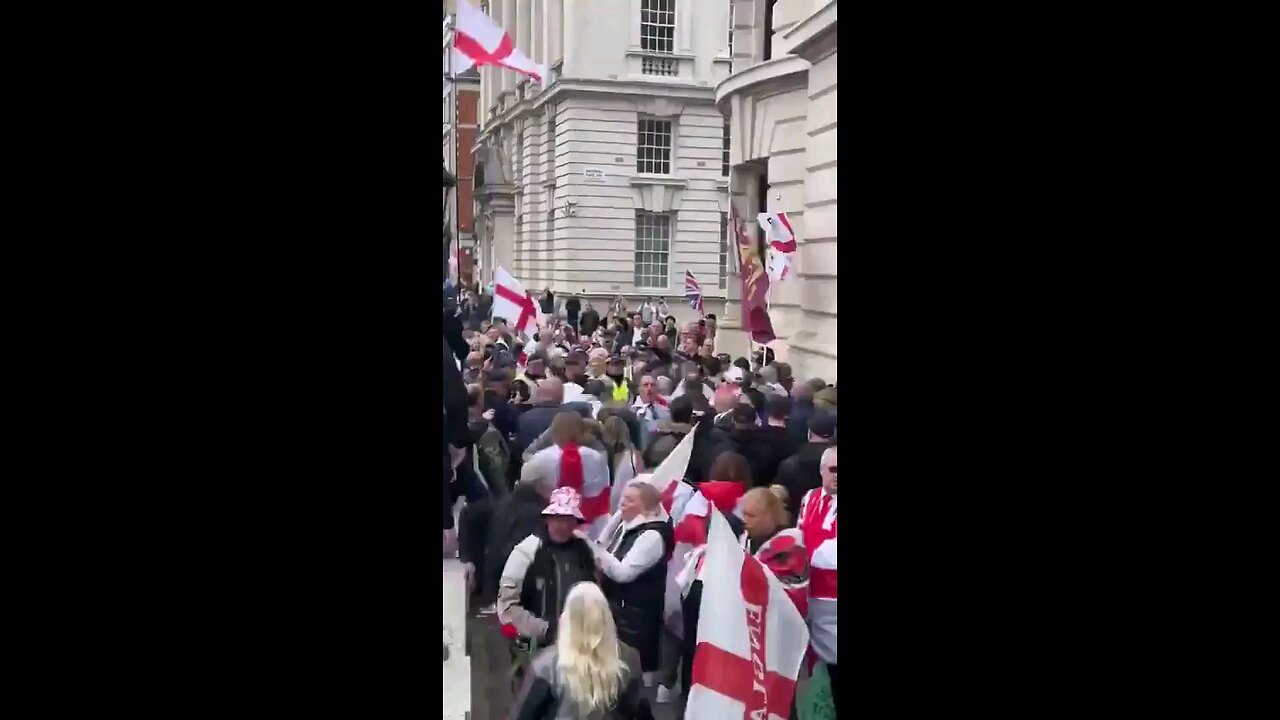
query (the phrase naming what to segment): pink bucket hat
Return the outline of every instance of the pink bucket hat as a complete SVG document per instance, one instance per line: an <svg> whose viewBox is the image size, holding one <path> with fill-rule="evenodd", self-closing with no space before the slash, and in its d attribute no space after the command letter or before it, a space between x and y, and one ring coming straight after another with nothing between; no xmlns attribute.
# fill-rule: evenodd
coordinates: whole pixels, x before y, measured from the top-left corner
<svg viewBox="0 0 1280 720"><path fill-rule="evenodd" d="M550 497L548 506L542 511L542 515L557 516L571 516L576 518L580 521L586 521L580 509L581 498L577 491L569 487L561 487L553 491Z"/></svg>

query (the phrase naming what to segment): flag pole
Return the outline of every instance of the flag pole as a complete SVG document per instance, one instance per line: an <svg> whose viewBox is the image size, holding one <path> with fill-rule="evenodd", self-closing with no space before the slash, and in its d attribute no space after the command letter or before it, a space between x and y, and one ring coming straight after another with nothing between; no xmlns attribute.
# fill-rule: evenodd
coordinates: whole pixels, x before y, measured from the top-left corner
<svg viewBox="0 0 1280 720"><path fill-rule="evenodd" d="M450 17L450 21L447 46L446 72L448 79L453 85L450 96L452 101L451 115L450 119L452 140L451 145L454 157L452 158L456 167L458 151L458 111L459 103L457 81L453 76L452 61L453 49L456 32L454 25L456 21L456 13ZM456 283L460 284L462 280L461 271L461 245L460 228L458 224L459 216L459 194L455 183L454 194L454 209L452 215L454 233L453 240L454 245L455 273Z"/></svg>

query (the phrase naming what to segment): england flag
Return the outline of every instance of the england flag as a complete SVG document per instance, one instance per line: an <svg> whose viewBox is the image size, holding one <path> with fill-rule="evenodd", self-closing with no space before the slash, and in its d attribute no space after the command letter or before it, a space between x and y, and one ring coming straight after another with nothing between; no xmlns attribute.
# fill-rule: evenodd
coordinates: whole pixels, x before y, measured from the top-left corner
<svg viewBox="0 0 1280 720"><path fill-rule="evenodd" d="M804 620L778 580L760 561L746 553L737 542L726 520L718 513L711 513L711 523L702 576L703 588L697 632L697 648L692 671L692 681L684 717L691 720L730 718L788 720L799 671L809 643L809 633Z"/></svg>
<svg viewBox="0 0 1280 720"><path fill-rule="evenodd" d="M450 61L453 74L457 76L474 66L485 65L494 65L507 68L528 76L541 83L546 75L545 68L534 62L515 47L510 35L481 10L471 5L470 0L457 0L457 24L455 28Z"/></svg>
<svg viewBox="0 0 1280 720"><path fill-rule="evenodd" d="M499 267L495 271L491 316L495 318L504 318L513 329L530 337L536 332L540 321L540 313L536 304L517 280L503 268Z"/></svg>

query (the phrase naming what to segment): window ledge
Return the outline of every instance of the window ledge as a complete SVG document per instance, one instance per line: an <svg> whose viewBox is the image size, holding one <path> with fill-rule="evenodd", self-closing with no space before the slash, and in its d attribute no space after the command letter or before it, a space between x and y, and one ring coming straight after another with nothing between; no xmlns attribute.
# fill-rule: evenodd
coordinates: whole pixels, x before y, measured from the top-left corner
<svg viewBox="0 0 1280 720"><path fill-rule="evenodd" d="M630 57L635 56L652 56L657 57L672 58L680 60L693 60L697 58L694 54L685 52L663 52L643 49L638 47L629 47L625 52L626 56Z"/></svg>
<svg viewBox="0 0 1280 720"><path fill-rule="evenodd" d="M630 184L634 186L646 186L657 185L670 187L685 188L689 184L687 179L666 175L642 174L636 174L630 178Z"/></svg>

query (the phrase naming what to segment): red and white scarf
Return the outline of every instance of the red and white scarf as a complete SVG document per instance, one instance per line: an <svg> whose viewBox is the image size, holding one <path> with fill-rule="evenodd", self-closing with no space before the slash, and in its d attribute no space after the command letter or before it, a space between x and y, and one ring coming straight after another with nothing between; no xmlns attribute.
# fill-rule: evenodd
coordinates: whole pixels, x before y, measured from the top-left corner
<svg viewBox="0 0 1280 720"><path fill-rule="evenodd" d="M838 586L837 561L837 496L827 495L821 487L807 493L802 500L799 518L799 527L811 549L809 557L811 569L809 620L812 653L829 664L836 663Z"/></svg>

